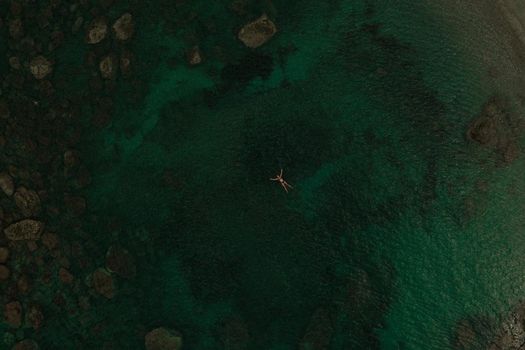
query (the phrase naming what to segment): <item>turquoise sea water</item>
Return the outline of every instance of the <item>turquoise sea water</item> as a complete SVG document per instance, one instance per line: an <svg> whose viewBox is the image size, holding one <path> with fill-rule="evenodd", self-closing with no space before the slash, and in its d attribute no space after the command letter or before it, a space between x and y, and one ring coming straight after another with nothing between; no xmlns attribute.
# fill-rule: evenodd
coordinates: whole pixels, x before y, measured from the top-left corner
<svg viewBox="0 0 525 350"><path fill-rule="evenodd" d="M502 96L513 116L522 112L512 93L492 84L479 52L484 43L468 44L482 23L452 14L443 17L443 7L410 1L245 1L245 14L234 14L227 1L116 2L106 15L111 19L128 10L136 20L136 35L128 47L134 54L134 73L128 78L120 76L106 97L112 101L111 122L102 129L88 124L96 109L88 102L80 109L85 121L79 152L93 179L84 191L89 209L82 221L92 259L102 264L107 247L118 242L136 256L138 277L130 281L121 280L116 298L94 302L89 320L49 320L47 333L36 335L44 349L79 347L76 337L92 322L109 325L95 338L80 342L85 349L98 348L109 339L114 349L143 348L143 332L161 326L178 330L183 335L185 349L452 349L457 322L470 317L499 318L521 299L525 280L520 268L525 252L523 202L522 159L504 165L499 155L465 139L467 127L491 96ZM71 76L71 87L89 90L79 57L88 51L80 33L68 39L58 52L55 74ZM275 21L279 32L265 45L252 51L236 39L236 30L264 12ZM205 58L202 64L191 68L185 61L185 51L198 43ZM282 167L285 179L295 187L288 194L270 180ZM307 345L308 334L326 345ZM325 319L313 317L320 310L328 315ZM243 325L229 332L233 320Z"/></svg>
<svg viewBox="0 0 525 350"><path fill-rule="evenodd" d="M95 176L88 193L92 211L115 215L123 222L117 238L124 242L140 239L154 250L155 261L143 271L143 295L147 301L135 308L183 332L189 348L204 349L221 348L216 336L217 325L232 314L243 319L250 334L250 349L295 349L315 308L322 307L332 310L334 326L331 349L449 349L455 322L468 315L500 312L518 297L522 278L515 262L522 254L523 245L513 241L520 219L508 220L508 196L503 183L514 176L512 167L492 171L480 166L485 155L464 141L467 124L494 91L480 85L479 68L426 7L402 2L272 3L250 5L250 12L268 11L279 25L279 33L268 45L256 50L243 49L232 33L241 23L222 3L203 8L198 2L181 8L197 13L197 23L170 33L165 22L138 16L138 34L134 46L140 76L147 90L138 104L119 89L112 126L86 137L84 151ZM207 61L199 67L189 69L182 61L168 67L165 57L183 57L185 30L197 36ZM476 208L474 218L465 218L463 203L478 178L490 183L487 195L474 198ZM282 168L295 189L287 195L267 179ZM178 183L173 189L164 187L161 178L167 168ZM227 53L222 63L213 55L217 45ZM214 30L199 28L209 24Z"/></svg>

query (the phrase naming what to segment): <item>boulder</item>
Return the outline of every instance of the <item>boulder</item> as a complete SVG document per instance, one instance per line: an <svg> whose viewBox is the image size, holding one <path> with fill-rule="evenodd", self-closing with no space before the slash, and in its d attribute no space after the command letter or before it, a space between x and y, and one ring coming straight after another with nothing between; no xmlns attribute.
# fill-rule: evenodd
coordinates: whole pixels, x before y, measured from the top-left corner
<svg viewBox="0 0 525 350"><path fill-rule="evenodd" d="M12 38L16 39L20 39L24 34L24 31L23 24L20 18L16 18L11 20L8 22L9 35L10 34Z"/></svg>
<svg viewBox="0 0 525 350"><path fill-rule="evenodd" d="M202 63L203 60L202 55L198 46L194 46L193 48L188 51L187 56L187 60L189 64L193 66Z"/></svg>
<svg viewBox="0 0 525 350"><path fill-rule="evenodd" d="M0 265L0 281L4 281L8 279L9 279L10 275L10 271L8 267L4 265Z"/></svg>
<svg viewBox="0 0 525 350"><path fill-rule="evenodd" d="M181 333L161 327L153 330L146 334L145 339L145 346L146 350L178 350L182 349L182 338Z"/></svg>
<svg viewBox="0 0 525 350"><path fill-rule="evenodd" d="M114 298L115 294L116 287L112 276L105 268L99 268L93 272L91 281L94 289L97 293L109 299Z"/></svg>
<svg viewBox="0 0 525 350"><path fill-rule="evenodd" d="M10 326L15 328L19 328L22 324L22 307L21 303L17 301L12 301L14 302L7 303L4 308L4 312L5 322Z"/></svg>
<svg viewBox="0 0 525 350"><path fill-rule="evenodd" d="M9 249L6 247L0 247L0 263L4 263L8 260L10 253Z"/></svg>
<svg viewBox="0 0 525 350"><path fill-rule="evenodd" d="M114 54L109 54L102 58L102 59L99 64L99 69L101 73L102 78L107 79L111 79L115 77L117 72L118 64L117 59Z"/></svg>
<svg viewBox="0 0 525 350"><path fill-rule="evenodd" d="M50 251L54 250L58 245L59 241L58 236L54 233L46 232L42 234L41 239L43 245Z"/></svg>
<svg viewBox="0 0 525 350"><path fill-rule="evenodd" d="M4 172L3 172L1 173L0 174L0 189L8 196L9 196L13 195L14 191L14 182L12 178L8 173Z"/></svg>
<svg viewBox="0 0 525 350"><path fill-rule="evenodd" d="M66 269L62 267L61 266L58 273L60 281L65 284L68 285L72 284L74 280L74 276Z"/></svg>
<svg viewBox="0 0 525 350"><path fill-rule="evenodd" d="M42 308L38 305L31 305L28 310L26 314L26 317L28 322L34 330L37 330L41 328L43 323L44 317L42 310Z"/></svg>
<svg viewBox="0 0 525 350"><path fill-rule="evenodd" d="M106 268L111 272L115 273L121 277L130 279L136 276L136 267L135 262L133 257L127 250L122 247L116 246L111 246L108 250L106 257Z"/></svg>
<svg viewBox="0 0 525 350"><path fill-rule="evenodd" d="M92 21L88 27L86 37L86 42L89 44L96 44L100 42L106 38L108 30L108 26L106 20L100 17Z"/></svg>
<svg viewBox="0 0 525 350"><path fill-rule="evenodd" d="M21 186L16 191L14 195L14 200L16 205L21 211L23 216L28 217L38 215L40 211L41 207L41 203L38 194L34 191Z"/></svg>
<svg viewBox="0 0 525 350"><path fill-rule="evenodd" d="M25 339L17 343L13 346L11 350L38 350L40 349L38 345L35 341L29 339Z"/></svg>
<svg viewBox="0 0 525 350"><path fill-rule="evenodd" d="M23 275L17 279L17 289L19 293L23 295L27 295L31 290L31 282L28 276L27 275Z"/></svg>
<svg viewBox="0 0 525 350"><path fill-rule="evenodd" d="M134 23L132 15L129 13L125 13L119 18L115 22L112 27L114 34L116 39L123 41L129 40L133 36L134 32Z"/></svg>
<svg viewBox="0 0 525 350"><path fill-rule="evenodd" d="M254 21L247 24L239 31L238 35L238 39L244 43L244 45L250 48L256 48L261 46L271 39L277 31L275 24L268 18L266 14L264 14Z"/></svg>
<svg viewBox="0 0 525 350"><path fill-rule="evenodd" d="M41 55L35 57L30 61L29 66L30 71L35 78L41 80L39 79L43 79L47 76L52 72L52 66L51 62Z"/></svg>
<svg viewBox="0 0 525 350"><path fill-rule="evenodd" d="M39 239L44 227L43 223L39 221L31 219L25 219L14 223L8 226L4 231L6 237L10 240L16 241L25 240L37 240Z"/></svg>

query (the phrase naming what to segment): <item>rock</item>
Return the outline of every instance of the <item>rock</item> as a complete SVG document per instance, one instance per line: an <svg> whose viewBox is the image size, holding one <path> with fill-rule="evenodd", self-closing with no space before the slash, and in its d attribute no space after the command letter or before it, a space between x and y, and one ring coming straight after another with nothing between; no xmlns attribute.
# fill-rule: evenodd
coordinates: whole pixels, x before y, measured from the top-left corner
<svg viewBox="0 0 525 350"><path fill-rule="evenodd" d="M41 328L44 318L44 316L41 307L38 305L31 305L26 313L26 317L28 322L34 330L37 330Z"/></svg>
<svg viewBox="0 0 525 350"><path fill-rule="evenodd" d="M525 341L525 304L522 304L515 308L505 320L503 320L499 333L493 343L498 345L496 349L518 349L522 348Z"/></svg>
<svg viewBox="0 0 525 350"><path fill-rule="evenodd" d="M275 24L268 18L266 14L264 14L256 20L247 24L239 31L238 35L238 39L242 41L244 45L250 48L256 48L261 46L273 37L277 31Z"/></svg>
<svg viewBox="0 0 525 350"><path fill-rule="evenodd" d="M3 281L8 280L10 276L10 272L9 268L4 265L0 265L0 280Z"/></svg>
<svg viewBox="0 0 525 350"><path fill-rule="evenodd" d="M22 275L17 281L17 288L19 293L23 295L27 295L30 292L31 288L31 282L28 276L26 275Z"/></svg>
<svg viewBox="0 0 525 350"><path fill-rule="evenodd" d="M126 50L121 54L119 63L120 67L120 70L122 74L126 75L130 74L131 70L131 66L133 57L132 53Z"/></svg>
<svg viewBox="0 0 525 350"><path fill-rule="evenodd" d="M58 273L60 281L65 284L69 285L73 283L74 279L74 277L68 270L64 268L60 268Z"/></svg>
<svg viewBox="0 0 525 350"><path fill-rule="evenodd" d="M202 63L203 57L202 59L202 55L198 46L194 46L191 50L188 51L187 56L187 60L190 65L197 65L201 63Z"/></svg>
<svg viewBox="0 0 525 350"><path fill-rule="evenodd" d="M106 269L102 268L99 268L93 272L92 277L92 285L96 292L101 295L109 299L113 298L115 295L115 284L113 279L110 273Z"/></svg>
<svg viewBox="0 0 525 350"><path fill-rule="evenodd" d="M71 30L73 34L77 32L81 27L84 22L84 20L82 16L78 16L72 26Z"/></svg>
<svg viewBox="0 0 525 350"><path fill-rule="evenodd" d="M22 322L22 307L21 303L17 301L12 301L14 302L7 303L5 306L4 311L4 315L6 323L8 323L10 327L18 328L21 326Z"/></svg>
<svg viewBox="0 0 525 350"><path fill-rule="evenodd" d="M471 321L465 320L461 320L457 325L455 332L454 339L455 337L453 344L455 349L474 349L475 347L477 335L473 327L470 322Z"/></svg>
<svg viewBox="0 0 525 350"><path fill-rule="evenodd" d="M109 54L102 59L99 64L99 69L101 73L102 78L107 79L112 79L116 76L118 64L116 57L112 54Z"/></svg>
<svg viewBox="0 0 525 350"><path fill-rule="evenodd" d="M88 27L86 38L87 43L92 44L96 44L104 40L107 34L108 30L108 26L106 20L103 18L98 18L93 20Z"/></svg>
<svg viewBox="0 0 525 350"><path fill-rule="evenodd" d="M65 151L63 156L64 166L69 169L74 167L78 165L79 163L79 152L74 150L69 150Z"/></svg>
<svg viewBox="0 0 525 350"><path fill-rule="evenodd" d="M19 39L24 35L24 31L22 22L20 18L16 18L14 19L9 21L8 28L9 26L9 33L13 39Z"/></svg>
<svg viewBox="0 0 525 350"><path fill-rule="evenodd" d="M38 350L40 349L38 345L35 341L29 339L25 339L17 343L13 346L11 350Z"/></svg>
<svg viewBox="0 0 525 350"><path fill-rule="evenodd" d="M177 350L182 349L182 338L181 334L175 331L169 330L163 327L161 327L153 330L146 334L145 339L145 346L146 350Z"/></svg>
<svg viewBox="0 0 525 350"><path fill-rule="evenodd" d="M116 39L123 41L129 40L133 36L134 32L134 24L132 15L129 13L125 13L118 19L116 21L113 25L113 31Z"/></svg>
<svg viewBox="0 0 525 350"><path fill-rule="evenodd" d="M41 239L43 245L50 251L55 249L58 245L59 241L58 236L54 233L47 232L42 234Z"/></svg>
<svg viewBox="0 0 525 350"><path fill-rule="evenodd" d="M13 69L18 70L21 68L21 64L19 58L17 56L13 56L9 58L9 64Z"/></svg>
<svg viewBox="0 0 525 350"><path fill-rule="evenodd" d="M300 347L301 350L323 350L328 349L333 331L331 320L328 311L322 308L318 308L314 313L310 321L310 323L301 342Z"/></svg>
<svg viewBox="0 0 525 350"><path fill-rule="evenodd" d="M8 260L10 253L8 248L6 247L0 247L0 263L4 263Z"/></svg>
<svg viewBox="0 0 525 350"><path fill-rule="evenodd" d="M14 191L14 182L12 178L8 173L4 172L0 173L0 187L4 193L8 196L9 196L13 195Z"/></svg>
<svg viewBox="0 0 525 350"><path fill-rule="evenodd" d="M38 194L34 191L21 186L17 190L14 195L14 200L16 205L20 210L25 217L35 216L39 214L41 207L41 203Z"/></svg>
<svg viewBox="0 0 525 350"><path fill-rule="evenodd" d="M29 65L30 71L35 78L40 80L44 78L49 75L52 71L52 66L51 62L47 60L44 56L40 55L35 57L31 60Z"/></svg>
<svg viewBox="0 0 525 350"><path fill-rule="evenodd" d="M37 240L39 239L44 227L43 223L39 221L31 219L25 219L12 224L5 229L4 232L6 236L9 240L17 241L24 240Z"/></svg>
<svg viewBox="0 0 525 350"><path fill-rule="evenodd" d="M50 38L51 39L49 43L48 44L48 49L50 52L54 50L62 45L65 39L65 35L62 31L56 30L51 33Z"/></svg>
<svg viewBox="0 0 525 350"><path fill-rule="evenodd" d="M108 249L106 256L106 268L111 272L115 273L121 277L130 279L136 276L136 268L134 259L132 255L125 249L117 246L113 246Z"/></svg>

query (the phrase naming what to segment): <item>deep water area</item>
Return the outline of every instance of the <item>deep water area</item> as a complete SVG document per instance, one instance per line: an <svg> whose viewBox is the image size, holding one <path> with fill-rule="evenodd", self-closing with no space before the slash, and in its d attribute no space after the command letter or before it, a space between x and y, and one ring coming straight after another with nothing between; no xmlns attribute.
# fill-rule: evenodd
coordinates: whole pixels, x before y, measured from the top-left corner
<svg viewBox="0 0 525 350"><path fill-rule="evenodd" d="M525 104L518 85L507 83L506 76L516 76L522 69L494 53L505 52L482 35L496 24L483 22L479 13L466 20L452 10L452 1L314 0L152 0L0 1L0 217L3 233L0 239L0 300L5 306L0 349L68 349L317 350L518 349L525 341L524 275L521 267L525 254L525 213L522 148ZM254 47L240 33L258 19L264 22L265 43ZM291 188L270 179L281 173Z"/></svg>

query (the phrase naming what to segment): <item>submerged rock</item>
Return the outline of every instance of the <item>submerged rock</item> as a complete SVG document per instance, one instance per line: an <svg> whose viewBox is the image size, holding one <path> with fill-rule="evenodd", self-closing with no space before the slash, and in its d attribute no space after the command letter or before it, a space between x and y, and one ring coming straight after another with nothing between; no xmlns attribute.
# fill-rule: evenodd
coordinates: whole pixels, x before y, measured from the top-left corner
<svg viewBox="0 0 525 350"><path fill-rule="evenodd" d="M22 275L17 281L17 288L19 293L23 295L27 295L30 292L31 288L31 282L28 276L26 275Z"/></svg>
<svg viewBox="0 0 525 350"><path fill-rule="evenodd" d="M504 102L494 97L484 104L481 112L473 119L468 128L466 134L467 139L495 151L501 155L502 159L505 163L510 163L517 159L520 152L519 146L517 140L517 136L519 133L519 127L511 114L506 110Z"/></svg>
<svg viewBox="0 0 525 350"><path fill-rule="evenodd" d="M181 333L161 327L153 330L146 334L145 339L145 346L146 350L177 350L182 349L182 338Z"/></svg>
<svg viewBox="0 0 525 350"><path fill-rule="evenodd" d="M68 150L64 152L63 158L64 166L69 169L74 167L78 165L79 163L79 152L75 150Z"/></svg>
<svg viewBox="0 0 525 350"><path fill-rule="evenodd" d="M10 253L8 248L6 247L0 247L0 263L4 263L8 260L9 256Z"/></svg>
<svg viewBox="0 0 525 350"><path fill-rule="evenodd" d="M16 56L13 56L9 58L9 64L11 67L12 68L16 70L19 70L21 67L20 59Z"/></svg>
<svg viewBox="0 0 525 350"><path fill-rule="evenodd" d="M44 317L42 310L42 308L38 305L31 305L28 310L26 317L28 322L34 330L37 330L41 328L43 323Z"/></svg>
<svg viewBox="0 0 525 350"><path fill-rule="evenodd" d="M188 51L187 56L187 60L190 65L197 65L201 63L202 63L203 60L202 55L198 46L194 46L191 50Z"/></svg>
<svg viewBox="0 0 525 350"><path fill-rule="evenodd" d="M4 265L0 265L0 281L4 281L8 279L9 279L10 275L10 271L8 267Z"/></svg>
<svg viewBox="0 0 525 350"><path fill-rule="evenodd" d="M108 30L108 26L106 20L103 18L98 18L93 20L88 27L86 37L86 42L90 44L96 44L100 42L106 38Z"/></svg>
<svg viewBox="0 0 525 350"><path fill-rule="evenodd" d="M38 350L40 349L38 345L35 341L29 339L25 339L17 343L13 346L11 350Z"/></svg>
<svg viewBox="0 0 525 350"><path fill-rule="evenodd" d="M119 67L122 74L126 75L130 74L132 65L132 61L133 57L132 53L130 51L124 50L121 54L119 62Z"/></svg>
<svg viewBox="0 0 525 350"><path fill-rule="evenodd" d="M455 331L454 348L457 349L474 349L477 343L477 337L476 332L469 320L463 320L458 323Z"/></svg>
<svg viewBox="0 0 525 350"><path fill-rule="evenodd" d="M17 190L14 195L14 200L16 205L20 210L25 217L34 216L39 214L41 207L41 203L38 194L34 191L21 186Z"/></svg>
<svg viewBox="0 0 525 350"><path fill-rule="evenodd" d="M34 57L30 62L29 67L32 74L36 79L42 79L49 75L52 71L52 66L51 62L41 55Z"/></svg>
<svg viewBox="0 0 525 350"><path fill-rule="evenodd" d="M101 73L102 78L107 79L111 79L115 77L117 72L118 64L116 57L112 54L110 54L102 58L102 59L99 64L99 69Z"/></svg>
<svg viewBox="0 0 525 350"><path fill-rule="evenodd" d="M22 307L21 303L17 301L12 301L14 302L7 303L4 308L4 312L5 322L11 326L11 327L18 328L22 325Z"/></svg>
<svg viewBox="0 0 525 350"><path fill-rule="evenodd" d="M117 246L113 246L108 249L106 256L106 268L110 271L122 277L129 279L135 277L136 273L136 268L134 259L132 255L125 249Z"/></svg>
<svg viewBox="0 0 525 350"><path fill-rule="evenodd" d="M60 281L65 284L68 285L72 284L74 280L74 276L66 269L62 267L61 266L58 273Z"/></svg>
<svg viewBox="0 0 525 350"><path fill-rule="evenodd" d="M78 16L80 17L77 17L71 28L71 31L73 34L77 32L81 27L84 22L84 18L82 16Z"/></svg>
<svg viewBox="0 0 525 350"><path fill-rule="evenodd" d="M134 23L132 15L129 13L125 13L118 19L116 21L113 25L113 31L116 39L123 41L129 40L133 36L134 32Z"/></svg>
<svg viewBox="0 0 525 350"><path fill-rule="evenodd" d="M14 19L9 21L8 25L9 31L9 33L13 39L19 39L24 35L24 31L22 22L20 18L16 18Z"/></svg>
<svg viewBox="0 0 525 350"><path fill-rule="evenodd" d="M4 172L0 173L0 187L4 193L8 196L9 196L13 195L14 191L14 182L12 178L8 173Z"/></svg>
<svg viewBox="0 0 525 350"><path fill-rule="evenodd" d="M43 234L42 233L41 240L43 245L50 251L55 249L58 245L59 241L58 236L54 233L47 232Z"/></svg>
<svg viewBox="0 0 525 350"><path fill-rule="evenodd" d="M19 241L20 240L38 240L42 232L44 225L42 222L36 220L30 219L25 219L12 224L5 229L4 232L6 236L9 240Z"/></svg>
<svg viewBox="0 0 525 350"><path fill-rule="evenodd" d="M266 14L264 14L256 20L247 24L240 30L238 34L238 38L244 43L244 45L250 48L256 48L261 46L271 39L277 31L275 24L268 18Z"/></svg>
<svg viewBox="0 0 525 350"><path fill-rule="evenodd" d="M113 298L115 295L115 291L116 287L112 276L105 268L99 268L93 272L92 277L92 285L95 291L99 294L109 299Z"/></svg>
<svg viewBox="0 0 525 350"><path fill-rule="evenodd" d="M516 308L502 324L500 331L493 343L492 347L489 349L521 349L525 343L525 305L523 304Z"/></svg>

